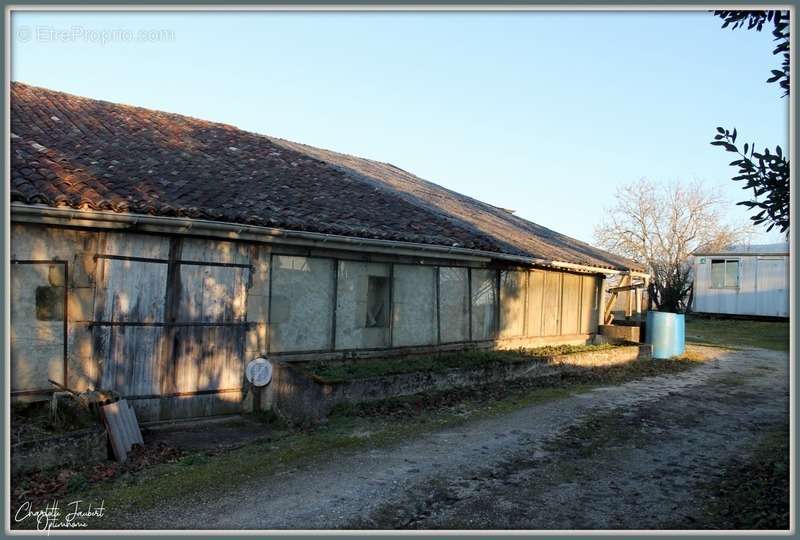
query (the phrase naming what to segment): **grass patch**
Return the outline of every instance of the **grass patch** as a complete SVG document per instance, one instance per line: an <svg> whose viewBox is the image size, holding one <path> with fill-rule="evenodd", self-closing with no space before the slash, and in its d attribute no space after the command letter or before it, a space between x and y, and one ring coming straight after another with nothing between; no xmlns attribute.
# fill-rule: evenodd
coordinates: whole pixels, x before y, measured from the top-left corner
<svg viewBox="0 0 800 540"><path fill-rule="evenodd" d="M757 321L726 319L714 319L689 317L686 321L686 341L729 347L753 347L783 351L789 351L789 323L785 321Z"/></svg>
<svg viewBox="0 0 800 540"><path fill-rule="evenodd" d="M620 384L633 380L646 377L678 373L699 366L708 358L697 352L691 352L678 357L662 360L638 360L622 364L590 368L576 367L566 371L562 376L562 380L574 384L590 384L597 385Z"/></svg>
<svg viewBox="0 0 800 540"><path fill-rule="evenodd" d="M789 529L789 428L788 423L778 426L767 432L751 456L747 459L730 463L724 468L720 480L702 486L710 499L704 509L704 517L708 527L723 529Z"/></svg>
<svg viewBox="0 0 800 540"><path fill-rule="evenodd" d="M439 372L455 368L479 368L501 363L517 363L560 355L602 350L615 347L616 345L601 344L597 345L560 345L535 348L504 351L475 351L413 357L402 357L351 362L350 363L321 361L308 363L304 368L308 373L322 382L334 383L343 381L418 372Z"/></svg>
<svg viewBox="0 0 800 540"><path fill-rule="evenodd" d="M543 448L549 452L558 454L558 459L568 469L581 467L575 460L583 460L588 459L600 453L613 444L617 446L625 444L633 444L637 447L641 447L646 436L640 429L638 414L642 411L630 412L619 409L615 409L611 411L591 414L580 422L571 426L557 436L545 441Z"/></svg>

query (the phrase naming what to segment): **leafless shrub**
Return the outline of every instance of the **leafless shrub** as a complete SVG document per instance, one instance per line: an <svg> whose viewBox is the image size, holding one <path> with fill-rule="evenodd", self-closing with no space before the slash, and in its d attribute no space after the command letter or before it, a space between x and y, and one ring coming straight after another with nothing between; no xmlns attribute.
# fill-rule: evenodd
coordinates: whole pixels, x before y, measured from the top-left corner
<svg viewBox="0 0 800 540"><path fill-rule="evenodd" d="M615 204L605 211L606 218L594 231L596 243L609 251L625 256L646 265L653 276L649 291L650 299L660 311L685 312L690 302L692 287L691 269L688 260L691 253L701 247L713 249L722 248L742 240L747 232L745 227L728 225L723 218L726 202L717 191L704 187L700 182L660 184L643 179L617 189Z"/></svg>

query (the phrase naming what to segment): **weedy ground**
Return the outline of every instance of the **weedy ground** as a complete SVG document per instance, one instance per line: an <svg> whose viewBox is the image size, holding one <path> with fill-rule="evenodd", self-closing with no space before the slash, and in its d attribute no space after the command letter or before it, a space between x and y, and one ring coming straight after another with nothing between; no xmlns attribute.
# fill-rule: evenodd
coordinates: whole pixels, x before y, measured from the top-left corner
<svg viewBox="0 0 800 540"><path fill-rule="evenodd" d="M142 467L106 475L83 471L42 473L64 479L55 495L86 500L103 499L110 513L102 528L113 528L117 522L123 523L134 513L156 509L170 501L180 501L189 493L225 493L255 480L267 482L271 478L317 468L321 463L347 455L361 455L375 449L386 449L457 426L508 415L531 406L569 399L601 387L610 387L655 376L684 373L707 364L707 347L690 347L683 357L665 361L636 361L616 366L574 369L544 380L521 381L428 393L359 405L338 407L326 423L309 429L287 425L269 413L256 417L271 427L272 437L236 449L212 452L159 450ZM670 417L673 426L655 421L663 409L643 410L632 416L615 411L594 413L548 443L546 450L570 459L556 461L559 467L534 463L517 463L498 487L501 494L520 489L514 472L520 464L550 473L553 486L562 486L588 478L603 447L616 456L619 446L657 445L660 437L671 437L669 429L700 429L715 407L740 407L746 400L759 400L765 394L753 390L751 380L757 374L778 373L775 366L750 362L748 370L726 369L717 373L714 384L723 391L706 413L686 414L686 404L693 403L698 411L704 407L698 392L664 402L677 409ZM785 522L788 470L788 433L781 425L771 426L753 453L743 453L720 468L721 473L703 484L705 505L699 518L709 527L750 526L764 527ZM722 342L726 346L749 346L765 337L752 335L764 330L773 349L781 350L781 323L746 324L739 330L727 320L715 326L712 321L688 321L686 334L693 340ZM474 357L476 365L497 361L519 361L520 351ZM390 511L387 523L396 526L425 526L425 519L412 515L398 522ZM22 478L11 486L26 486L29 494L36 491L36 478ZM389 362L379 373L390 373L397 365ZM323 372L328 377L355 376L351 374ZM693 448L688 442L677 446L683 451ZM440 491L449 493L453 486L444 486ZM436 503L448 505L449 496Z"/></svg>
<svg viewBox="0 0 800 540"><path fill-rule="evenodd" d="M789 321L759 321L690 317L686 321L686 338L688 342L699 343L733 348L742 347L753 347L781 351L789 351Z"/></svg>
<svg viewBox="0 0 800 540"><path fill-rule="evenodd" d="M184 493L230 488L252 479L254 475L264 478L301 467L338 452L383 447L450 426L505 413L539 403L561 399L609 384L617 384L650 376L686 371L703 363L704 357L696 351L682 357L664 361L636 361L615 366L577 369L548 380L515 381L478 387L453 389L352 406L340 407L333 411L326 423L312 428L301 428L287 425L273 415L258 415L258 419L271 424L272 437L226 452L190 452L161 449L151 466L134 470L120 469L119 474L97 475L90 469L60 474L68 480L59 489L60 496L90 500L104 499L106 507L122 514L128 509L142 510L166 500L180 498ZM103 525L110 526L113 515ZM21 479L22 485L32 479Z"/></svg>
<svg viewBox="0 0 800 540"><path fill-rule="evenodd" d="M356 361L347 363L339 362L312 362L303 367L307 372L324 382L339 382L349 380L417 372L439 372L454 368L472 368L487 367L498 364L523 362L560 355L592 351L598 351L614 348L611 344L583 344L579 345L556 345L525 349L501 351L474 351L412 357L404 357Z"/></svg>

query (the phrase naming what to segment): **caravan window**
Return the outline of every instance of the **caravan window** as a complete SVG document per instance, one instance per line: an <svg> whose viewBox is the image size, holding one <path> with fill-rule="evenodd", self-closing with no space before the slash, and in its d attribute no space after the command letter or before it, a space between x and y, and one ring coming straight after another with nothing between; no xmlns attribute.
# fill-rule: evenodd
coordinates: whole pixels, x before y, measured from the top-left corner
<svg viewBox="0 0 800 540"><path fill-rule="evenodd" d="M739 281L739 259L712 259L711 264L711 288L737 288Z"/></svg>

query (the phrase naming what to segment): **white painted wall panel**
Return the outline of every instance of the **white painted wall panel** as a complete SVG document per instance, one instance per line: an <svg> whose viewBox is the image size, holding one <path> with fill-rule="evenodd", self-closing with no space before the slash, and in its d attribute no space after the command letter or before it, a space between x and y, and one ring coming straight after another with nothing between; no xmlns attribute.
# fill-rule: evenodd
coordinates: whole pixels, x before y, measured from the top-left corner
<svg viewBox="0 0 800 540"><path fill-rule="evenodd" d="M739 275L738 288L712 288L711 269L711 259L723 258L707 256L694 258L695 286L693 308L695 312L741 315L788 317L789 313L788 269L790 259L785 256L762 257L754 255L726 257L726 259L739 259ZM704 259L704 263L699 262Z"/></svg>

